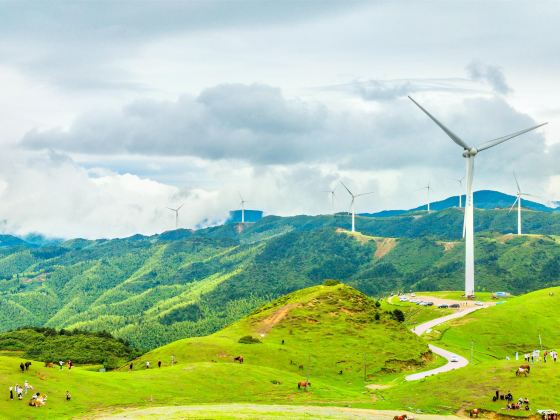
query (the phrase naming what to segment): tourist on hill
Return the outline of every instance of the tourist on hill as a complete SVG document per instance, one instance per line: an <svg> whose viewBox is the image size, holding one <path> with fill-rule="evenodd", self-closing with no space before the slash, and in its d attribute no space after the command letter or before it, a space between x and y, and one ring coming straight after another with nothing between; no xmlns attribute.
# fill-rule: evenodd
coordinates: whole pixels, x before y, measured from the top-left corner
<svg viewBox="0 0 560 420"><path fill-rule="evenodd" d="M59 360L60 371L61 370L63 369L63 364L64 364L62 360Z"/></svg>
<svg viewBox="0 0 560 420"><path fill-rule="evenodd" d="M72 361L70 360L68 360L67 364L68 366L68 368L70 371L73 365Z"/></svg>
<svg viewBox="0 0 560 420"><path fill-rule="evenodd" d="M554 349L551 353L551 358L552 356L553 362L555 362L556 364L558 354L557 353Z"/></svg>
<svg viewBox="0 0 560 420"><path fill-rule="evenodd" d="M10 398L10 400L13 400L14 398L14 393L13 388L11 385L9 388Z"/></svg>
<svg viewBox="0 0 560 420"><path fill-rule="evenodd" d="M146 369L149 369L150 367L150 362L148 361L146 361L145 365Z"/></svg>
<svg viewBox="0 0 560 420"><path fill-rule="evenodd" d="M543 354L544 361L546 364L547 360L548 352L546 349Z"/></svg>
<svg viewBox="0 0 560 420"><path fill-rule="evenodd" d="M129 366L129 371L132 371L133 369L133 363L131 362Z"/></svg>
<svg viewBox="0 0 560 420"><path fill-rule="evenodd" d="M23 388L18 385L16 385L16 393L19 400L22 400L23 396Z"/></svg>
<svg viewBox="0 0 560 420"><path fill-rule="evenodd" d="M25 380L24 385L24 389L26 396L28 392L28 391L30 388L30 386L27 380Z"/></svg>
<svg viewBox="0 0 560 420"><path fill-rule="evenodd" d="M71 399L71 395L67 389L66 394L66 401L70 401Z"/></svg>

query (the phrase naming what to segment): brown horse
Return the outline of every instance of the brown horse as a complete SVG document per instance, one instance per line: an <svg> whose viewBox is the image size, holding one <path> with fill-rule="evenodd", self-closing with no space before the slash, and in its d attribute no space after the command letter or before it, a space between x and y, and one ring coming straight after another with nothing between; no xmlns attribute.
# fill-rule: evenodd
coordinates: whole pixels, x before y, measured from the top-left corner
<svg viewBox="0 0 560 420"><path fill-rule="evenodd" d="M244 362L244 359L242 355L236 357L234 357L234 361L236 361L240 363L241 364L245 363Z"/></svg>
<svg viewBox="0 0 560 420"><path fill-rule="evenodd" d="M516 376L524 375L526 377L528 373L528 370L525 369L520 367L520 368L517 369L515 375L516 373Z"/></svg>
<svg viewBox="0 0 560 420"><path fill-rule="evenodd" d="M527 371L527 373L530 373L530 365L528 364L524 364L519 367Z"/></svg>
<svg viewBox="0 0 560 420"><path fill-rule="evenodd" d="M477 408L473 409L472 408L469 412L469 414L471 418L475 417L478 418L480 413L481 413L481 410Z"/></svg>
<svg viewBox="0 0 560 420"><path fill-rule="evenodd" d="M394 416L393 420L407 420L410 418L405 414L401 415Z"/></svg>
<svg viewBox="0 0 560 420"><path fill-rule="evenodd" d="M298 389L302 389L307 390L307 388L311 386L311 383L309 381L305 380L303 381L298 382Z"/></svg>

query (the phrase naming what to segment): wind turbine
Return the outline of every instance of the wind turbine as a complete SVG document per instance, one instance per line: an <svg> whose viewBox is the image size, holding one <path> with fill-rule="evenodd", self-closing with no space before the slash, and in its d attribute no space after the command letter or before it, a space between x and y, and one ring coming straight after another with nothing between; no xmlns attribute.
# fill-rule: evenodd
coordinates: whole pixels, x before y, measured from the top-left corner
<svg viewBox="0 0 560 420"><path fill-rule="evenodd" d="M239 194L241 201L240 200L241 208L241 214L242 218L241 219L241 223L244 224L245 222L245 216L244 211L245 213L245 208L244 206L247 201L243 199L242 195L239 192Z"/></svg>
<svg viewBox="0 0 560 420"><path fill-rule="evenodd" d="M465 177L463 177L455 180L459 183L460 192L459 195L459 208L462 208L462 183Z"/></svg>
<svg viewBox="0 0 560 420"><path fill-rule="evenodd" d="M522 233L521 209L522 205L521 201L523 196L528 197L538 197L531 194L526 193L522 192L517 178L515 172L513 173L517 188L517 197L516 199L510 208L508 215L511 211L517 202L517 226L518 230L517 235L521 235Z"/></svg>
<svg viewBox="0 0 560 420"><path fill-rule="evenodd" d="M168 209L174 212L175 212L175 226L177 230L178 226L179 211L183 206L185 204L182 204L177 208L176 209L168 207Z"/></svg>
<svg viewBox="0 0 560 420"><path fill-rule="evenodd" d="M331 201L333 212L334 210L335 192L336 188L335 188L331 190L324 190L323 192L329 193L330 199L331 197Z"/></svg>
<svg viewBox="0 0 560 420"><path fill-rule="evenodd" d="M419 190L423 190L426 189L427 191L427 211L429 214L430 210L430 194L431 186L429 182L428 185L419 189Z"/></svg>
<svg viewBox="0 0 560 420"><path fill-rule="evenodd" d="M459 146L463 148L463 152L462 156L466 159L466 175L467 185L465 211L465 296L474 296L474 237L473 208L473 183L474 161L475 157L478 153L498 145L513 138L538 128L546 124L544 123L504 136L485 142L476 147L469 145L439 121L413 99L409 95L409 99L413 102Z"/></svg>
<svg viewBox="0 0 560 420"><path fill-rule="evenodd" d="M352 227L351 232L355 232L355 208L354 203L355 205L355 199L362 196L373 194L373 192L371 192L356 194L352 193L346 185L342 182L341 183L350 195L352 198L351 203L352 223Z"/></svg>

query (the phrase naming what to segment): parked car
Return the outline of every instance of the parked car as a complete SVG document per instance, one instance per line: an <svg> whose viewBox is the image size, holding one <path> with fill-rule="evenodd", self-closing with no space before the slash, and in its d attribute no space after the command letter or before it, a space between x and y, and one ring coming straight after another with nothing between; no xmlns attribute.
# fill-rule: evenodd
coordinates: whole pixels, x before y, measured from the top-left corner
<svg viewBox="0 0 560 420"><path fill-rule="evenodd" d="M432 306L435 304L432 302L426 302L427 306Z"/></svg>
<svg viewBox="0 0 560 420"><path fill-rule="evenodd" d="M426 302L421 301L417 303L419 304L418 305L422 306L426 306L429 304Z"/></svg>
<svg viewBox="0 0 560 420"><path fill-rule="evenodd" d="M451 308L455 308L453 309L460 308L460 304L459 303L455 303L448 306Z"/></svg>
<svg viewBox="0 0 560 420"><path fill-rule="evenodd" d="M450 306L447 304L440 304L439 303L438 308L447 308Z"/></svg>
<svg viewBox="0 0 560 420"><path fill-rule="evenodd" d="M477 306L484 306L484 303L480 301L476 301L473 303Z"/></svg>

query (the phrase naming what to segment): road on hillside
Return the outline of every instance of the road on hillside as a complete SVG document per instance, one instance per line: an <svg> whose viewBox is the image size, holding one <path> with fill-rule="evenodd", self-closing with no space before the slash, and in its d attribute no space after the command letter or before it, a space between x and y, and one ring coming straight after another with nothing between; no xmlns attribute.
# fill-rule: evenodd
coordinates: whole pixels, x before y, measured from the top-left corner
<svg viewBox="0 0 560 420"><path fill-rule="evenodd" d="M467 359L459 355L430 344L429 347L432 352L446 359L447 363L446 365L430 370L409 375L404 378L408 381L412 381L422 379L426 377L446 372L464 367L469 363ZM428 321L413 328L411 331L420 336L428 330L438 325L453 319L462 317L479 309L481 309L486 306L472 306L449 315ZM451 361L452 357L453 358L458 361L455 362Z"/></svg>

